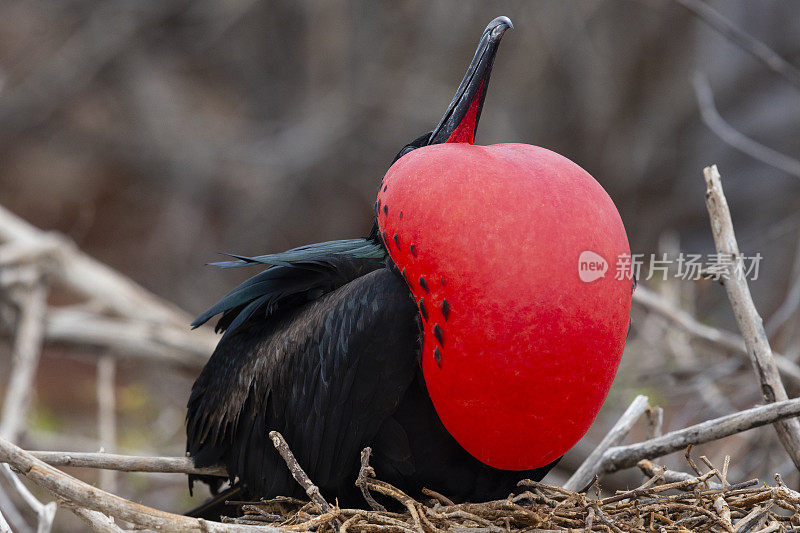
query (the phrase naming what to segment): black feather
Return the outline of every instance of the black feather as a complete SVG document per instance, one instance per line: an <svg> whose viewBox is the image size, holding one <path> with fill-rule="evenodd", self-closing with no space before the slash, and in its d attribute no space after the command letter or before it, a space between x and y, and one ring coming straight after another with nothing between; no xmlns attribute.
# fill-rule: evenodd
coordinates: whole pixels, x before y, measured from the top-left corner
<svg viewBox="0 0 800 533"><path fill-rule="evenodd" d="M233 268L263 264L278 266L290 266L297 261L314 261L334 255L344 255L352 258L371 259L385 259L386 253L382 246L374 240L358 238L323 242L306 245L283 252L252 257L235 254L224 254L237 259L237 261L229 261L210 263L210 265L225 268Z"/></svg>
<svg viewBox="0 0 800 533"><path fill-rule="evenodd" d="M198 327L216 315L223 314L215 329L228 335L253 316L268 317L274 314L278 309L294 307L311 301L371 271L382 267L385 263L385 255L377 257L376 244L364 244L367 240L359 239L362 245L350 249L357 253L368 252L369 257L353 257L342 252L320 255L324 247L308 248L303 259L293 259L279 266L273 266L240 284L192 322L192 328ZM290 257L300 257L297 252ZM289 257L283 254L273 254L277 256Z"/></svg>

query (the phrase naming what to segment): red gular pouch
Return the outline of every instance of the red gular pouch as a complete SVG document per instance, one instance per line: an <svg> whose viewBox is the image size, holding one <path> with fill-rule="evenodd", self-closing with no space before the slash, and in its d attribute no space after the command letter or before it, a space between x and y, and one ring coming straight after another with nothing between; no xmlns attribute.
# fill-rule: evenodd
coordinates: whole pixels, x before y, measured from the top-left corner
<svg viewBox="0 0 800 533"><path fill-rule="evenodd" d="M542 467L564 454L586 433L603 404L620 362L629 323L632 283L628 266L618 276L617 257L630 254L627 236L618 211L602 186L577 164L547 149L520 143L479 146L461 142L420 147L399 159L386 173L378 198L378 223L391 258L404 275L419 307L424 333L422 366L428 391L442 423L463 448L485 464L508 471ZM578 270L582 252L590 252L592 274L584 277Z"/></svg>

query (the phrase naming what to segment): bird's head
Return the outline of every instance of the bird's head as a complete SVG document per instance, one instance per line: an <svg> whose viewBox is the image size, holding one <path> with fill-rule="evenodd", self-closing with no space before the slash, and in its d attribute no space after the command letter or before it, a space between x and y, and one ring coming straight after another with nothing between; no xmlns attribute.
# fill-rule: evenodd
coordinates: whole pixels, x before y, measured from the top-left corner
<svg viewBox="0 0 800 533"><path fill-rule="evenodd" d="M514 28L511 20L505 16L500 16L491 21L483 32L474 56L451 102L434 130L423 134L402 148L395 157L394 161L416 149L425 146L444 143L474 143L476 132L488 86L493 64L501 39L506 31Z"/></svg>

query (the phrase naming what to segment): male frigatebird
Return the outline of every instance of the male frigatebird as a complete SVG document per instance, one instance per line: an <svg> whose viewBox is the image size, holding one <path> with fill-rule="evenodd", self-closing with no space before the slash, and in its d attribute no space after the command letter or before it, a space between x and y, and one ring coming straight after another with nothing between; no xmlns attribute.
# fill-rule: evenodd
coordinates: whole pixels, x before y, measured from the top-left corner
<svg viewBox="0 0 800 533"><path fill-rule="evenodd" d="M221 313L216 329L225 333L193 387L187 413L187 450L198 467L224 464L234 486L251 498L303 495L267 435L274 429L283 434L300 464L325 495L344 505L364 504L355 485L362 448L373 448L372 464L379 477L416 496L426 486L459 501L504 498L522 478L540 480L589 427L606 396L621 356L630 309L630 280L616 279L612 273L590 282L580 281L578 255L583 248L611 260L618 254L629 253L624 229L610 198L588 174L566 158L541 148L516 144L481 147L473 145L495 55L504 32L513 26L507 17L498 17L485 28L470 66L439 124L404 147L383 180L376 204L376 223L369 237L313 244L280 253L216 263L224 267L268 265L267 269L241 284L194 321L195 328Z"/></svg>

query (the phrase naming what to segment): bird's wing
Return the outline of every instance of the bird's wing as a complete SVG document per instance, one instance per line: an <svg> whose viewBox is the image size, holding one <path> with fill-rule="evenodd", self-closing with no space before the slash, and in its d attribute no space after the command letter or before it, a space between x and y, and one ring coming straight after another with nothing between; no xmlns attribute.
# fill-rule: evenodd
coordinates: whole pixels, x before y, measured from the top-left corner
<svg viewBox="0 0 800 533"><path fill-rule="evenodd" d="M403 280L387 267L367 273L306 304L275 312L269 320L251 320L221 341L193 388L187 411L187 448L198 466L222 463L257 496L296 493L296 487L267 435L273 429L284 434L298 461L321 488L353 484L353 479L343 479L356 470L360 450L373 438L382 422L395 410L418 368L419 328L416 307Z"/></svg>
<svg viewBox="0 0 800 533"><path fill-rule="evenodd" d="M197 328L216 315L222 315L216 326L217 331L225 331L226 337L251 318L264 320L279 310L299 306L317 298L371 271L383 267L387 255L381 244L365 239L351 239L308 245L280 253L250 258L238 255L239 260L214 264L223 267L234 267L266 264L270 267L239 285L193 321L192 326Z"/></svg>
<svg viewBox="0 0 800 533"><path fill-rule="evenodd" d="M306 245L278 253L249 257L237 254L224 254L237 259L233 261L216 262L210 264L224 268L233 268L263 264L278 266L289 266L296 261L306 261L333 256L347 256L352 258L371 259L382 259L386 257L385 248L375 240L358 238L330 241Z"/></svg>

